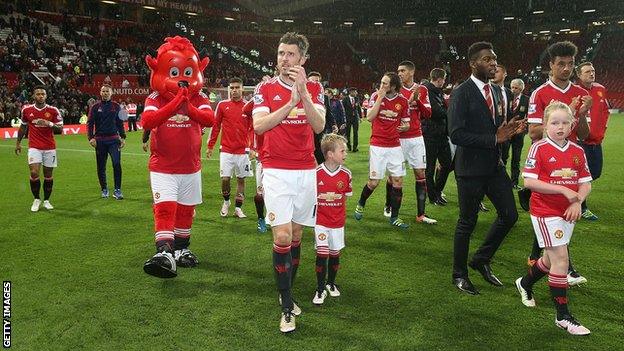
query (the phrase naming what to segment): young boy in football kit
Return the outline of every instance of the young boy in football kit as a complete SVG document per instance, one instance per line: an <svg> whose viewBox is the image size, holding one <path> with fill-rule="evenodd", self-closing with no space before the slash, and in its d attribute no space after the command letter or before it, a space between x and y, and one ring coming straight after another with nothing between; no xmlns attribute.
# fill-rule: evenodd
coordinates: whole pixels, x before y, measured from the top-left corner
<svg viewBox="0 0 624 351"><path fill-rule="evenodd" d="M572 110L564 103L556 101L550 104L544 111L544 123L545 136L542 140L534 143L530 148L523 173L525 186L533 191L530 200L530 212L536 238L545 252L529 270L528 274L516 280L516 286L521 296L523 305L534 308L533 285L544 276L548 274L548 283L556 311L555 325L566 330L573 335L586 335L591 332L569 313L567 296L568 284L567 276L568 268L568 252L567 247L571 238L575 223L581 216L581 204L591 191L591 178L583 149L567 139L571 135L574 118Z"/></svg>
<svg viewBox="0 0 624 351"><path fill-rule="evenodd" d="M317 288L312 302L316 305L322 305L328 293L333 297L339 297L340 293L335 282L340 263L340 251L344 246L344 229L346 213L346 196L352 196L351 173L347 168L343 166L347 155L347 146L345 137L332 133L324 136L321 141L321 149L326 161L316 168L317 188L317 207L316 224L314 228L315 236Z"/></svg>

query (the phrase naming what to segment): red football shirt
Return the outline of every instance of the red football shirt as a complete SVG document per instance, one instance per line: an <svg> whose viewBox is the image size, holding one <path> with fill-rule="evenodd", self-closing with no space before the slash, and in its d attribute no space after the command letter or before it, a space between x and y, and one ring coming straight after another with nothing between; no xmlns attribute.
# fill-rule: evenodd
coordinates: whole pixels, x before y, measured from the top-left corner
<svg viewBox="0 0 624 351"><path fill-rule="evenodd" d="M268 168L299 170L313 169L317 166L314 156L314 144L313 131L307 120L303 104L300 102L281 123L263 133L263 143L260 151L263 167ZM272 113L290 102L292 87L284 82L278 76L258 85L255 92L253 114L260 112ZM325 112L323 88L320 83L307 81L307 89L315 106L324 116Z"/></svg>
<svg viewBox="0 0 624 351"><path fill-rule="evenodd" d="M607 100L607 91L605 87L597 83L593 83L591 87L588 91L590 96L592 97L593 103L589 115L591 119L589 136L582 142L586 144L597 145L602 143L606 132L608 119L609 119L609 110L610 106ZM580 86L579 87L584 89L584 87Z"/></svg>
<svg viewBox="0 0 624 351"><path fill-rule="evenodd" d="M249 147L249 137L250 119L243 116L243 108L245 104L244 100L236 101L227 99L219 102L216 107L215 116L215 123L212 129L211 136L208 145L208 149L214 149L218 135L222 131L221 136L220 151L232 154L244 154Z"/></svg>
<svg viewBox="0 0 624 351"><path fill-rule="evenodd" d="M574 191L578 191L579 184L588 182L592 180L586 161L584 150L575 143L569 141L562 148L549 138L545 138L533 144L529 150L522 177L537 179L552 184L562 185ZM569 205L567 198L560 194L547 194L532 192L530 200L530 214L539 217L563 216L565 211Z"/></svg>
<svg viewBox="0 0 624 351"><path fill-rule="evenodd" d="M370 145L382 147L396 147L400 145L398 128L402 122L410 122L410 116L408 110L408 100L399 93L391 99L386 96L381 103L378 115L372 122L372 129L370 141ZM376 91L371 97L369 103L371 109L377 99Z"/></svg>
<svg viewBox="0 0 624 351"><path fill-rule="evenodd" d="M586 90L578 86L569 83L565 89L562 89L557 86L549 79L548 81L536 89L532 94L529 102L528 123L533 124L542 124L543 122L544 110L553 100L562 102L568 105L571 103L573 98L585 96L590 94ZM575 116L575 120L572 132L568 138L570 140L574 141L578 140L576 132L578 121L578 116ZM590 112L586 117L588 122L591 122Z"/></svg>
<svg viewBox="0 0 624 351"><path fill-rule="evenodd" d="M402 86L400 92L402 96L409 100L412 94L412 89L414 85L418 85L419 95L419 99L412 101L409 107L410 123L410 127L407 131L399 133L401 139L413 138L422 136L421 119L426 119L431 117L431 106L428 93L426 86L413 83L412 87L408 87Z"/></svg>
<svg viewBox="0 0 624 351"><path fill-rule="evenodd" d="M202 139L202 126L188 117L186 108L180 108L177 113L162 124L151 130L151 153L149 163L149 171L172 174L189 174L197 172L202 168L200 159ZM146 98L144 111L155 111L169 102L156 92ZM205 94L201 93L190 98L190 102L200 110L211 109L209 98Z"/></svg>
<svg viewBox="0 0 624 351"><path fill-rule="evenodd" d="M55 124L63 125L63 119L58 109L57 108L46 104L42 109L38 109L34 104L30 105L26 105L22 108L21 115L22 124L28 126L28 144L29 148L33 148L41 150L51 150L56 148L54 136L52 128L47 126L39 126L35 124L37 120L41 119L53 122Z"/></svg>
<svg viewBox="0 0 624 351"><path fill-rule="evenodd" d="M332 172L323 163L316 168L317 182L317 213L316 224L331 228L339 228L344 227L346 218L346 196L352 196L352 179L351 172L342 165Z"/></svg>

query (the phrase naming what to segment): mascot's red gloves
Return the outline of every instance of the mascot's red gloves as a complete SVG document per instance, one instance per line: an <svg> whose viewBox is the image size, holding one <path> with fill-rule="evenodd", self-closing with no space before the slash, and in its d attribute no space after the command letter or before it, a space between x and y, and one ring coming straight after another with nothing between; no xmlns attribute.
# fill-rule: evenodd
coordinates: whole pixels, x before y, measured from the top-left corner
<svg viewBox="0 0 624 351"><path fill-rule="evenodd" d="M191 104L188 97L186 97L188 115L190 118L204 127L212 127L215 121L214 117L214 113L212 109L204 109L200 110Z"/></svg>
<svg viewBox="0 0 624 351"><path fill-rule="evenodd" d="M141 116L141 122L144 129L150 130L158 126L163 123L174 115L175 115L179 108L187 101L186 96L187 91L186 88L178 89L178 92L176 96L164 106L157 110L152 110L144 112Z"/></svg>

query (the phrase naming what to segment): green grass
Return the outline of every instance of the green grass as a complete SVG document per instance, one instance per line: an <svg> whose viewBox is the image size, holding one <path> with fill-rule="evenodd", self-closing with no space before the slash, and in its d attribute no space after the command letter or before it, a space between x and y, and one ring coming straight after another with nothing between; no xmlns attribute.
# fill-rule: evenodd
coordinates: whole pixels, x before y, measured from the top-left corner
<svg viewBox="0 0 624 351"><path fill-rule="evenodd" d="M13 348L17 350L193 350L322 350L520 350L536 349L619 350L623 331L624 294L622 289L624 240L621 230L624 162L622 157L624 125L621 115L613 115L604 147L605 165L602 178L594 184L589 206L601 219L593 224L582 220L575 229L572 252L577 267L589 280L587 285L570 290L571 310L592 332L591 337L575 338L554 326L554 312L545 281L536 286L537 309L528 309L521 304L512 282L524 273L533 235L528 214L522 212L519 222L506 238L492 265L506 287L493 288L472 271L471 275L482 295L472 297L460 293L451 285L452 241L458 211L455 181L451 178L445 191L451 204L444 208L429 206L427 212L440 223L435 226L415 225L414 175L408 175L401 216L412 225L408 231L393 230L382 215L383 187L375 192L368 203L366 217L361 223L352 220L352 212L367 175L368 123L362 124L360 153L350 154L346 165L354 172L354 196L348 202L347 241L338 278L344 294L336 300L328 297L323 307L312 307L311 300L315 285L313 239L310 229L305 232L301 265L294 290L303 310L294 335L282 336L278 330L279 311L271 265L271 235L256 233L252 195L254 186L248 183L244 209L250 219L219 218L221 200L217 157L203 163L204 203L198 207L191 246L202 261L197 269L181 269L176 280L160 280L142 273L142 263L153 254L153 226L146 156L140 148L140 133L130 133L123 158L125 200L100 199L95 167L95 157L84 136L57 137L59 166L55 172L54 210L32 213L25 154L17 158L13 153L14 140L0 140L0 278L13 281L12 302ZM475 250L496 213L482 213L470 247Z"/></svg>

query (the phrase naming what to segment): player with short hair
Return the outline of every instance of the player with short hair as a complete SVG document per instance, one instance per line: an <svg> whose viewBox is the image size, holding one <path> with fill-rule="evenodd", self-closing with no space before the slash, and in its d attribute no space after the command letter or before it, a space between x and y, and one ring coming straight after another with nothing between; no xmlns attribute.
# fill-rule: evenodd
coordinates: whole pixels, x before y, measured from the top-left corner
<svg viewBox="0 0 624 351"><path fill-rule="evenodd" d="M430 224L437 224L436 220L429 217L425 214L425 210L427 195L427 188L425 171L426 169L426 150L421 125L421 119L426 119L430 118L432 113L428 90L426 86L418 84L414 81L415 66L413 62L409 61L402 61L398 66L397 73L401 80L402 86L400 92L402 96L408 99L410 120L410 126L408 130L400 133L400 144L405 159L409 167L413 169L415 180L415 190L417 202L417 214L416 221L421 223ZM384 211L384 216L391 217L390 199L390 195L392 191L392 185L388 178L386 185L386 201Z"/></svg>
<svg viewBox="0 0 624 351"><path fill-rule="evenodd" d="M547 50L551 72L550 77L546 83L536 89L532 94L529 101L528 121L529 125L529 137L535 142L543 138L543 129L542 120L545 108L553 101L560 101L570 106L574 113L575 120L568 140L577 143L579 139L584 140L589 134L589 122L591 122L589 112L592 106L593 100L586 90L570 82L575 66L575 57L577 53L577 47L569 40L552 44ZM568 279L571 286L584 283L588 280L577 272L570 261ZM530 266L540 257L541 251L537 239L534 239L532 250L528 260Z"/></svg>
<svg viewBox="0 0 624 351"><path fill-rule="evenodd" d="M569 312L567 294L568 251L567 249L576 221L581 218L581 202L585 200L591 190L591 178L583 149L566 138L571 134L574 121L573 113L566 103L556 101L550 104L544 110L543 122L545 133L545 138L533 144L529 151L523 173L524 185L532 190L530 202L530 212L536 239L544 250L544 254L529 270L528 274L516 280L515 283L525 306L534 307L533 285L544 276L548 274L548 283L557 314L555 324L573 335L588 335L590 331L579 323Z"/></svg>
<svg viewBox="0 0 624 351"><path fill-rule="evenodd" d="M592 63L587 61L578 65L576 69L576 73L578 77L577 84L581 87L587 90L592 98L593 103L590 111L591 119L589 134L580 144L584 148L590 171L594 182L601 176L603 162L602 143L606 132L610 106L607 97L607 91L604 86L596 82L596 74L595 69ZM599 218L587 207L587 201L582 202L582 218L590 220L596 220Z"/></svg>
<svg viewBox="0 0 624 351"><path fill-rule="evenodd" d="M312 301L314 305L322 305L328 293L333 297L341 296L335 281L340 264L340 250L345 247L344 230L346 211L346 196L352 196L352 174L344 165L347 154L347 138L333 133L324 135L321 141L321 147L325 160L316 170L317 182L317 215L315 228L316 264L317 288Z"/></svg>
<svg viewBox="0 0 624 351"><path fill-rule="evenodd" d="M245 178L253 176L249 155L250 150L249 131L252 127L249 119L243 115L243 109L245 102L242 97L243 80L237 77L230 79L228 88L230 95L229 99L220 101L216 106L215 115L215 122L208 143L207 158L211 158L218 137L221 132L220 157L220 168L222 195L224 200L219 214L224 218L228 215L230 204L231 178L235 173L237 178L237 187L234 216L240 218L247 217L242 210L242 206L244 198Z"/></svg>
<svg viewBox="0 0 624 351"><path fill-rule="evenodd" d="M409 104L408 99L400 95L401 81L398 75L393 72L386 72L382 78L379 89L371 96L369 104L370 108L367 113L367 118L372 124L372 130L370 139L369 160L369 180L364 186L354 214L356 220L362 220L366 202L381 180L385 178L386 169L388 171L392 185L390 192L389 204L391 209L390 225L404 229L410 226L399 218L399 210L401 205L403 178L406 173L404 162L404 157L400 142L400 133L408 130L410 126Z"/></svg>
<svg viewBox="0 0 624 351"><path fill-rule="evenodd" d="M89 143L96 151L97 172L100 185L102 198L109 198L109 192L106 177L106 165L108 156L110 155L114 173L114 190L113 195L115 199L119 200L123 199L123 195L121 191L122 171L121 164L121 150L125 145L125 141L126 135L124 129L123 120L120 118L121 108L119 104L111 100L113 90L110 85L104 84L100 90L101 100L97 102L90 108L87 124L87 131Z"/></svg>
<svg viewBox="0 0 624 351"><path fill-rule="evenodd" d="M46 87L40 85L33 87L33 92L34 104L28 104L24 105L21 111L21 125L18 132L15 150L16 155L21 154L21 141L28 132L28 161L30 173L30 187L34 198L31 208L31 212L37 212L41 206L40 191L41 186L40 175L41 165L43 165L44 183L43 181L44 197L43 205L45 209L50 210L54 208L49 200L53 189L53 170L57 165L57 158L54 134L58 134L62 133L63 125L63 119L59 110L55 107L46 104L47 92Z"/></svg>
<svg viewBox="0 0 624 351"><path fill-rule="evenodd" d="M308 81L303 65L306 63L309 44L305 35L289 32L281 37L277 51L277 65L279 76L262 83L256 88L254 99L253 124L255 132L264 138L260 152L264 174L262 179L267 215L273 234L273 266L276 277L282 311L280 322L280 330L285 333L295 331L295 316L302 312L293 301L291 289L299 263L301 248L301 239L304 226L315 226L316 186L316 162L314 156L314 145L313 134L322 132L325 125L325 113L323 89L321 83Z"/></svg>

